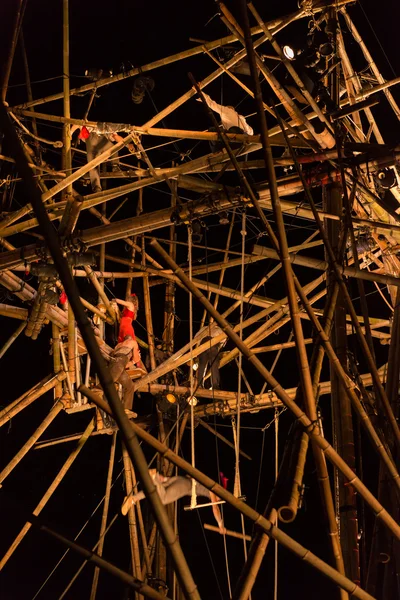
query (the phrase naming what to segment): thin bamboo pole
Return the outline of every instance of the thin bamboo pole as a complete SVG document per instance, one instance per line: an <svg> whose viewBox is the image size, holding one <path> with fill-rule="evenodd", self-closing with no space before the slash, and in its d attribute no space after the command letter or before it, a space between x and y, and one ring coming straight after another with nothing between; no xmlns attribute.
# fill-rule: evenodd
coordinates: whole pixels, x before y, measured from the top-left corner
<svg viewBox="0 0 400 600"><path fill-rule="evenodd" d="M47 377L16 400L11 403L0 412L0 427L9 421L38 398L54 387L55 387L58 382L64 380L66 376L65 372L61 372L56 375Z"/></svg>
<svg viewBox="0 0 400 600"><path fill-rule="evenodd" d="M100 531L99 540L99 544L97 548L97 555L101 557L103 552L108 515L112 480L112 475L114 466L116 445L116 439L117 433L114 431L112 438L109 461L104 501ZM90 600L95 600L96 596L100 572L100 568L96 567L94 570L92 586L90 596Z"/></svg>
<svg viewBox="0 0 400 600"><path fill-rule="evenodd" d="M61 365L60 342L60 329L52 322L52 344L53 366L53 370L56 375L61 371ZM58 383L54 389L55 398L61 397L62 393L62 384Z"/></svg>
<svg viewBox="0 0 400 600"><path fill-rule="evenodd" d="M304 547L299 544L280 529L276 528L271 522L245 503L226 490L220 485L197 469L192 467L189 463L177 455L169 448L161 443L147 432L141 429L133 423L131 423L132 428L140 437L174 464L186 472L195 479L249 518L271 537L295 554L306 563L315 568L355 597L364 600L375 600L370 595ZM354 473L346 465L326 440L316 433L311 422L296 404L286 397L284 393L285 403L307 430L310 436L317 440L320 446L331 461L346 472L350 482L369 503L381 520L387 524L396 536L400 538L400 528ZM208 308L219 325L229 332L229 336L234 343L241 344L245 355L263 376L276 383L274 389L285 392L258 359L247 349L238 336L234 334L228 324L213 308L199 291L195 294L202 304ZM111 413L107 404L98 396L81 386L81 392L103 409ZM191 283L188 279L186 283ZM197 288L193 287L193 292Z"/></svg>
<svg viewBox="0 0 400 600"><path fill-rule="evenodd" d="M94 428L94 423L91 419L77 445L71 453L42 498L34 509L32 514L35 516L39 515L59 485L79 454ZM21 530L13 542L0 561L0 570L4 568L4 567L15 551L31 527L31 523L27 522Z"/></svg>
<svg viewBox="0 0 400 600"><path fill-rule="evenodd" d="M224 530L223 535L225 535L239 539L250 541L252 539L250 535L244 535L240 533L233 531L225 529ZM218 533L222 534L221 533L220 529L218 527L204 523L203 525L204 529ZM268 537L267 535L267 539L269 539Z"/></svg>
<svg viewBox="0 0 400 600"><path fill-rule="evenodd" d="M91 551L66 538L53 530L50 529L34 519L32 519L32 525L56 539L82 556L88 561L92 562L99 568L105 570L133 588L138 592L143 595L154 600L170 600L146 584L120 569L113 564L105 560L98 555Z"/></svg>
<svg viewBox="0 0 400 600"><path fill-rule="evenodd" d="M142 567L141 572L144 581L146 577L146 572L151 574L151 566L149 550L147 542L144 524L141 506L140 502L136 504L136 508L141 538L143 550L144 563L146 570ZM131 469L132 483L133 489L136 493L137 487L137 483L135 469L131 463Z"/></svg>
<svg viewBox="0 0 400 600"><path fill-rule="evenodd" d="M96 290L100 298L103 302L113 322L115 322L116 317L115 312L109 300L107 295L104 290L104 287L100 283L95 272L88 266L84 266L84 271Z"/></svg>
<svg viewBox="0 0 400 600"><path fill-rule="evenodd" d="M0 486L6 478L19 463L54 420L61 410L65 409L65 400L61 398L56 403L37 429L35 431L10 462L3 469L0 473Z"/></svg>
<svg viewBox="0 0 400 600"><path fill-rule="evenodd" d="M141 579L141 571L138 536L135 511L135 507L133 504L128 511L128 520L130 541L132 565L132 570L133 574L136 578ZM123 455L123 459L125 479L126 492L128 496L132 494L133 490L131 470L131 465L129 457L124 445L122 451Z"/></svg>
<svg viewBox="0 0 400 600"><path fill-rule="evenodd" d="M17 338L22 332L25 328L27 324L26 321L24 321L20 323L20 324L14 332L5 343L0 350L0 358L2 358L6 352L11 346Z"/></svg>
<svg viewBox="0 0 400 600"><path fill-rule="evenodd" d="M69 57L69 0L64 0L62 5L63 23L63 113L65 118L70 118L70 80ZM66 175L70 174L72 166L71 143L70 126L67 122L63 127L62 169L65 171ZM68 185L65 189L62 199L68 201L64 211L64 215L68 215L70 211L74 200L72 196L72 186ZM68 217L62 219L60 227L60 235L63 235L67 229L68 221Z"/></svg>
<svg viewBox="0 0 400 600"><path fill-rule="evenodd" d="M204 428L207 430L224 443L235 450L236 450L236 448L234 444L227 439L227 438L211 427L206 422L201 419L199 419L199 424ZM252 457L245 453L243 450L239 449L239 454L245 458L252 461Z"/></svg>
<svg viewBox="0 0 400 600"><path fill-rule="evenodd" d="M68 365L69 379L73 389L76 378L76 365L75 358L77 351L77 347L75 341L75 329L76 327L74 314L72 308L68 302L68 361Z"/></svg>

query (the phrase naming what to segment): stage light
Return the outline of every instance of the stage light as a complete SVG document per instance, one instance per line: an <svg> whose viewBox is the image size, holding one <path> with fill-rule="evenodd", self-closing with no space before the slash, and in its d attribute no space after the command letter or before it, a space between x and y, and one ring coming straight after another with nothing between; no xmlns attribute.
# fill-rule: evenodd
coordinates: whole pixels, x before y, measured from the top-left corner
<svg viewBox="0 0 400 600"><path fill-rule="evenodd" d="M295 59L296 53L294 49L290 46L288 45L284 45L283 48L283 53L285 57L289 60L293 60Z"/></svg>
<svg viewBox="0 0 400 600"><path fill-rule="evenodd" d="M396 178L395 174L393 170L389 168L385 168L378 171L377 176L380 185L383 189L387 190L395 186L396 184Z"/></svg>
<svg viewBox="0 0 400 600"><path fill-rule="evenodd" d="M187 401L189 405L194 407L195 406L198 404L198 399L194 396L192 396L188 398Z"/></svg>
<svg viewBox="0 0 400 600"><path fill-rule="evenodd" d="M175 404L177 400L177 399L175 395L171 393L167 393L165 396L166 400L171 404Z"/></svg>
<svg viewBox="0 0 400 600"><path fill-rule="evenodd" d="M194 362L192 366L192 367L195 372L197 370L199 365L198 362Z"/></svg>

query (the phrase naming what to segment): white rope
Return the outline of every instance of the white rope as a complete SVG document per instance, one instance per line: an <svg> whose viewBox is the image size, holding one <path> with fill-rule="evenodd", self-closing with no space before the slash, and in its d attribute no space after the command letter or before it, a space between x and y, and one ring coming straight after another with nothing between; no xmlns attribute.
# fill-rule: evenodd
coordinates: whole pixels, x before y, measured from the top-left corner
<svg viewBox="0 0 400 600"><path fill-rule="evenodd" d="M191 292L189 295L189 324L190 346L190 406L191 428L191 459L192 467L195 468L195 457L194 414L194 409L193 392L194 388L193 373L193 298ZM188 246L189 278L192 282L192 229L189 224L188 231ZM190 509L196 508L197 504L196 489L196 481L192 477L191 500Z"/></svg>

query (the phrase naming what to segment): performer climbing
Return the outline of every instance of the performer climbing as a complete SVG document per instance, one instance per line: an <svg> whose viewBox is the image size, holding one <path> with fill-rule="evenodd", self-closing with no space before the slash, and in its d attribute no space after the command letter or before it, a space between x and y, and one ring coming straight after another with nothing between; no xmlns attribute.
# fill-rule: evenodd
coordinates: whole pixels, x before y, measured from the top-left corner
<svg viewBox="0 0 400 600"><path fill-rule="evenodd" d="M141 357L139 348L133 328L132 321L136 319L139 303L136 295L132 294L127 301L117 299L118 303L124 305L124 309L121 317L119 330L118 343L110 355L110 360L109 367L112 378L115 383L120 383L122 387L122 401L126 413L133 418L137 416L132 410L134 391L134 387L127 370L134 365L141 369Z"/></svg>
<svg viewBox="0 0 400 600"><path fill-rule="evenodd" d="M220 389L220 375L219 371L220 355L220 351L226 342L226 338L221 342L211 347L204 351L199 357L197 373L197 382L200 387L204 387L204 379L206 372L207 366L209 366L211 370L211 385L213 389ZM222 329L216 325L211 325L210 335L203 339L202 343L209 341L213 338L223 333Z"/></svg>
<svg viewBox="0 0 400 600"><path fill-rule="evenodd" d="M89 127L83 126L80 131L78 138L85 141L87 150L87 161L88 163L102 153L112 147L115 143L123 141L123 138L118 134L114 132L103 134L98 134ZM100 180L99 167L95 167L89 171L90 180L93 193L97 193L102 191L102 189ZM118 159L112 162L112 171L119 171L119 163ZM133 152L135 146L131 143L127 145L129 150ZM71 135L75 128L71 128Z"/></svg>
<svg viewBox="0 0 400 600"><path fill-rule="evenodd" d="M223 106L212 100L210 96L204 92L202 92L205 99L209 107L220 115L222 125L228 133L244 133L248 135L253 135L253 129L247 122L244 116L240 115L232 106ZM199 97L197 100L202 101Z"/></svg>
<svg viewBox="0 0 400 600"><path fill-rule="evenodd" d="M150 469L149 472L152 478L163 505L172 503L185 496L191 496L192 492L192 479L181 476L166 477L157 472L156 469ZM224 533L224 529L222 517L217 503L219 499L214 493L196 481L195 483L196 496L206 497L213 503L212 506L213 513L221 533ZM122 506L121 511L123 515L127 514L131 506L144 499L145 495L143 491L126 497Z"/></svg>

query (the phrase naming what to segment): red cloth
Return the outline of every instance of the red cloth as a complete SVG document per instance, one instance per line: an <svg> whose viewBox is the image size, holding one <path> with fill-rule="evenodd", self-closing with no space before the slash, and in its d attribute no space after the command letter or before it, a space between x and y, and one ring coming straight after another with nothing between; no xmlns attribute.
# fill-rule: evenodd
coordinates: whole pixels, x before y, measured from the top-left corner
<svg viewBox="0 0 400 600"><path fill-rule="evenodd" d="M135 313L131 311L125 307L121 316L119 332L118 339L118 343L123 342L126 336L130 336L134 339L136 339L133 327L132 322L135 318Z"/></svg>
<svg viewBox="0 0 400 600"><path fill-rule="evenodd" d="M80 131L79 135L78 136L79 139L85 140L90 137L90 133L88 130L85 126L83 126Z"/></svg>
<svg viewBox="0 0 400 600"><path fill-rule="evenodd" d="M67 296L65 292L66 291L62 291L59 297L59 303L64 305L67 300Z"/></svg>

